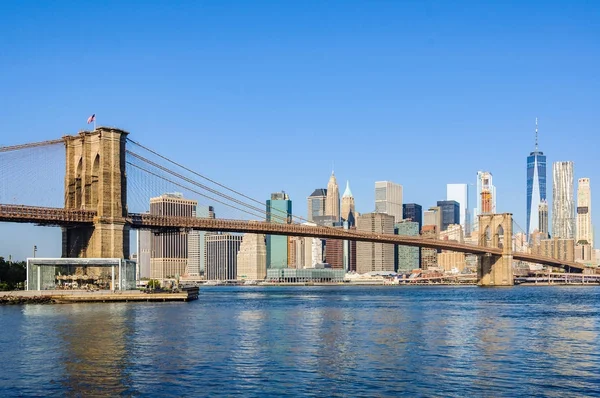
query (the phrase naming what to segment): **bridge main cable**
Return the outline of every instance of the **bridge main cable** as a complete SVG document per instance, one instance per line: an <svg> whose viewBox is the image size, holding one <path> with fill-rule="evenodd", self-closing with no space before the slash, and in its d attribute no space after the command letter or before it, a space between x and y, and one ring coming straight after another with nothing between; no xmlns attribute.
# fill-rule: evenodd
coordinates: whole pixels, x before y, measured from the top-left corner
<svg viewBox="0 0 600 398"><path fill-rule="evenodd" d="M0 153L7 152L15 151L24 149L54 145L65 142L62 138L60 139L50 140L38 142L23 144L11 146L4 146L0 147Z"/></svg>

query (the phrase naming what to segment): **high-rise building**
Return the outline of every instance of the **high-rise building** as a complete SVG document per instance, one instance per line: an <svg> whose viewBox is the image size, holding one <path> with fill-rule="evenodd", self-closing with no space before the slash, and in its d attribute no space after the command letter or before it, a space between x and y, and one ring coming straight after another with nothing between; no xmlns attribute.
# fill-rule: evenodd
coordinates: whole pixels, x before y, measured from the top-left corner
<svg viewBox="0 0 600 398"><path fill-rule="evenodd" d="M441 210L441 227L440 231L445 231L449 225L454 224L460 224L460 207L457 201L453 200L447 200L445 201L438 201L437 205Z"/></svg>
<svg viewBox="0 0 600 398"><path fill-rule="evenodd" d="M477 171L477 206L474 210L474 218L473 222L474 228L478 226L478 216L482 214L496 213L496 188L493 184L493 177L491 173L486 171Z"/></svg>
<svg viewBox="0 0 600 398"><path fill-rule="evenodd" d="M536 119L535 144L535 150L527 158L527 220L526 231L529 236L535 229L542 231L540 224L538 208L541 202L546 200L546 157L542 152L538 150L538 136L537 117Z"/></svg>
<svg viewBox="0 0 600 398"><path fill-rule="evenodd" d="M161 232L152 236L150 265L152 278L162 279L175 277L188 274L187 268L188 262L188 232ZM150 199L150 214L162 216L185 217L193 217L196 213L197 201L183 198L183 195L179 193L169 193Z"/></svg>
<svg viewBox="0 0 600 398"><path fill-rule="evenodd" d="M437 206L433 206L423 213L424 215L423 221L423 225L422 230L426 226L436 226L436 233L440 233L442 222L442 215L441 208Z"/></svg>
<svg viewBox="0 0 600 398"><path fill-rule="evenodd" d="M261 234L252 234L248 233L244 234L237 255L237 279L242 280L264 280L266 277L266 251L265 236Z"/></svg>
<svg viewBox="0 0 600 398"><path fill-rule="evenodd" d="M344 240L332 239L325 239L325 262L329 264L331 268L340 269L344 269Z"/></svg>
<svg viewBox="0 0 600 398"><path fill-rule="evenodd" d="M572 161L553 162L553 200L552 223L552 234L553 238L574 239L575 225L574 218L575 214L574 197L574 165Z"/></svg>
<svg viewBox="0 0 600 398"><path fill-rule="evenodd" d="M468 184L447 184L447 201L455 201L459 204L460 218L460 223L466 236L469 236L471 231L471 217L470 213L471 211L469 203L469 191Z"/></svg>
<svg viewBox="0 0 600 398"><path fill-rule="evenodd" d="M325 216L326 206L327 189L319 188L314 190L314 191L307 199L308 217L308 221L314 221L314 217L320 217Z"/></svg>
<svg viewBox="0 0 600 398"><path fill-rule="evenodd" d="M334 217L337 222L340 218L340 201L339 188L334 174L332 171L328 184L327 188L326 205L325 215Z"/></svg>
<svg viewBox="0 0 600 398"><path fill-rule="evenodd" d="M149 230L136 230L137 236L137 270L139 279L145 279L151 277L151 261L152 239L152 232Z"/></svg>
<svg viewBox="0 0 600 398"><path fill-rule="evenodd" d="M419 268L421 259L421 251L419 247L413 247L402 245L397 245L397 273L406 273ZM395 234L403 236L419 236L420 232L420 228L419 223L413 221L403 220L403 221L395 224Z"/></svg>
<svg viewBox="0 0 600 398"><path fill-rule="evenodd" d="M357 242L357 273L361 274L374 271L394 271L394 253L395 249L393 244L388 244L365 242ZM370 213L360 215L357 220L357 231L363 231L390 234L394 234L394 216L383 213Z"/></svg>
<svg viewBox="0 0 600 398"><path fill-rule="evenodd" d="M418 204L414 203L403 204L403 219L412 221L418 223L419 227L419 232L422 228L423 224L423 217L422 206Z"/></svg>
<svg viewBox="0 0 600 398"><path fill-rule="evenodd" d="M591 197L590 178L581 178L578 180L577 203L577 230L576 243L586 243L594 247L594 240L591 213Z"/></svg>
<svg viewBox="0 0 600 398"><path fill-rule="evenodd" d="M546 239L549 237L548 222L548 205L545 199L540 202L538 206L538 211L539 231L542 239Z"/></svg>
<svg viewBox="0 0 600 398"><path fill-rule="evenodd" d="M427 269L431 267L436 267L438 263L437 256L437 249L431 248L421 248L421 269ZM423 226L422 232L422 236L425 238L429 237L433 238L436 237L439 232L436 225L427 225L427 224Z"/></svg>
<svg viewBox="0 0 600 398"><path fill-rule="evenodd" d="M193 277L197 276L204 275L206 266L206 256L205 243L206 231L193 230L188 233L188 275ZM211 206L197 206L194 216L201 218L214 218L214 208Z"/></svg>
<svg viewBox="0 0 600 398"><path fill-rule="evenodd" d="M342 220L348 221L349 225L351 226L355 224L355 201L349 185L349 181L347 181L346 188L342 197L341 216Z"/></svg>
<svg viewBox="0 0 600 398"><path fill-rule="evenodd" d="M403 186L387 181L379 181L375 183L375 213L384 213L393 216L395 221L393 222L400 222L402 219Z"/></svg>
<svg viewBox="0 0 600 398"><path fill-rule="evenodd" d="M292 223L292 202L289 197L285 192L271 194L271 199L266 202L267 215L266 222L283 223ZM288 236L268 235L266 237L267 263L267 269L276 268L287 268L288 264Z"/></svg>
<svg viewBox="0 0 600 398"><path fill-rule="evenodd" d="M242 235L235 235L227 233L220 234L206 234L206 251L207 255L206 270L206 280L233 280L237 279L237 254L239 250L242 239Z"/></svg>

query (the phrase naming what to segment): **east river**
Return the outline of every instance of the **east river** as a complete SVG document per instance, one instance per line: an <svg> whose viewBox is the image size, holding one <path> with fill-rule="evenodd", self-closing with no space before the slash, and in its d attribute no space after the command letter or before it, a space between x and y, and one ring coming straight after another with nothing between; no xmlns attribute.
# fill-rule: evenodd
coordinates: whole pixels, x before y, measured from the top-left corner
<svg viewBox="0 0 600 398"><path fill-rule="evenodd" d="M242 396L246 397L285 396L460 396L600 396L600 287L522 287L493 289L470 287L202 287L199 301L188 303L133 303L0 306L0 396Z"/></svg>

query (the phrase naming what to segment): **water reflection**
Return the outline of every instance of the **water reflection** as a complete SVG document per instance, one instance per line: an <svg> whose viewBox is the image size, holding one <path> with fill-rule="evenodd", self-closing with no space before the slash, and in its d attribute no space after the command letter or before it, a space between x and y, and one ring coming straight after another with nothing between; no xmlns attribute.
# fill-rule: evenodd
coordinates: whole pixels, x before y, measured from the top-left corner
<svg viewBox="0 0 600 398"><path fill-rule="evenodd" d="M600 289L520 288L511 289L338 287L334 288L243 288L219 287L202 289L199 301L191 303L129 304L92 304L49 306L0 307L4 333L0 334L0 346L10 372L0 373L0 396L26 395L31 396L202 395L280 396L287 395L331 396L463 396L467 395L520 396L538 395L551 396L591 395L600 383L598 374L600 334Z"/></svg>

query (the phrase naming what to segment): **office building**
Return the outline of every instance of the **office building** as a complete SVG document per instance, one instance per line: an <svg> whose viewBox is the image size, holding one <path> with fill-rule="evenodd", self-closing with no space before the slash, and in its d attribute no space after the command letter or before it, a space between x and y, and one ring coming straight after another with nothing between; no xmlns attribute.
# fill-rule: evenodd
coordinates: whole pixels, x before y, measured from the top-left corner
<svg viewBox="0 0 600 398"><path fill-rule="evenodd" d="M578 180L577 201L577 229L576 242L579 244L589 244L593 249L594 245L594 240L592 223L591 204L591 197L590 178L581 178Z"/></svg>
<svg viewBox="0 0 600 398"><path fill-rule="evenodd" d="M441 207L433 206L423 213L424 215L423 221L423 225L422 230L425 226L432 225L436 227L436 233L440 232L442 222L442 218Z"/></svg>
<svg viewBox="0 0 600 398"><path fill-rule="evenodd" d="M548 204L545 199L540 202L538 206L538 216L539 232L542 239L546 239L549 237L549 233L548 226L549 228L548 210Z"/></svg>
<svg viewBox="0 0 600 398"><path fill-rule="evenodd" d="M388 244L365 242L357 242L357 273L361 274L374 271L394 271L394 255L395 249L393 244ZM394 234L394 216L382 213L367 213L359 216L357 220L357 231L373 232L387 234Z"/></svg>
<svg viewBox="0 0 600 398"><path fill-rule="evenodd" d="M469 188L468 184L447 184L447 195L446 200L451 201L456 201L459 205L460 219L460 223L466 236L469 236L471 231L471 210L469 202Z"/></svg>
<svg viewBox="0 0 600 398"><path fill-rule="evenodd" d="M429 248L421 248L421 268L425 270L434 267L436 267L438 263L437 258L437 249ZM424 225L421 233L422 237L427 238L435 238L438 233L436 225Z"/></svg>
<svg viewBox="0 0 600 398"><path fill-rule="evenodd" d="M355 224L355 200L349 186L349 181L347 181L346 188L342 197L341 216L342 220L348 221L349 225L352 226Z"/></svg>
<svg viewBox="0 0 600 398"><path fill-rule="evenodd" d="M242 237L241 235L235 235L228 233L219 234L209 233L206 236L206 280L233 280L237 279L237 254L240 248Z"/></svg>
<svg viewBox="0 0 600 398"><path fill-rule="evenodd" d="M423 224L423 215L422 206L418 204L414 203L403 204L403 219L415 222L417 222L419 226L419 232L422 228Z"/></svg>
<svg viewBox="0 0 600 398"><path fill-rule="evenodd" d="M206 231L193 230L188 233L188 276L193 277L197 277L204 275L206 264L205 241ZM194 216L200 218L215 218L213 206L197 206Z"/></svg>
<svg viewBox="0 0 600 398"><path fill-rule="evenodd" d="M150 262L151 272L151 278L161 279L172 278L188 274L187 268L188 264L188 233L183 231L174 231L172 232L163 232L152 235L151 248L151 258ZM186 217L191 217L196 214L197 202L196 200L185 199L181 193L169 193L150 199L150 214L161 216Z"/></svg>
<svg viewBox="0 0 600 398"><path fill-rule="evenodd" d="M265 236L261 234L252 234L248 233L244 234L237 255L237 280L264 280L266 277L266 251Z"/></svg>
<svg viewBox="0 0 600 398"><path fill-rule="evenodd" d="M313 192L307 199L308 217L307 216L308 221L313 222L315 217L325 216L327 189L321 188L317 188Z"/></svg>
<svg viewBox="0 0 600 398"><path fill-rule="evenodd" d="M534 230L542 231L539 218L538 208L541 203L546 200L546 157L543 152L539 151L538 146L538 134L537 117L536 119L535 144L535 149L527 158L527 220L526 230L529 240L529 236Z"/></svg>
<svg viewBox="0 0 600 398"><path fill-rule="evenodd" d="M572 161L553 162L553 200L552 223L552 229L551 233L554 238L571 239L575 239L575 220L574 191L574 166Z"/></svg>
<svg viewBox="0 0 600 398"><path fill-rule="evenodd" d="M151 261L152 239L152 232L149 230L136 230L137 244L137 262L138 280L143 279L147 279L151 277Z"/></svg>
<svg viewBox="0 0 600 398"><path fill-rule="evenodd" d="M280 223L292 223L292 202L284 191L279 193L273 193L270 200L267 200L266 206L267 214L266 220L269 222ZM267 263L267 268L287 268L288 264L288 236L268 235L266 237Z"/></svg>
<svg viewBox="0 0 600 398"><path fill-rule="evenodd" d="M402 212L403 188L401 185L386 181L375 182L375 213L384 213L394 217L394 222L400 222L402 219Z"/></svg>
<svg viewBox="0 0 600 398"><path fill-rule="evenodd" d="M344 240L332 239L325 239L325 263L329 264L331 268L338 269L344 269Z"/></svg>
<svg viewBox="0 0 600 398"><path fill-rule="evenodd" d="M333 170L328 183L327 189L326 202L326 208L325 215L334 217L337 222L340 218L340 199L339 188Z"/></svg>
<svg viewBox="0 0 600 398"><path fill-rule="evenodd" d="M441 210L441 227L440 231L445 231L449 225L456 224L460 224L460 207L457 201L453 200L447 200L445 201L438 201L437 205Z"/></svg>
<svg viewBox="0 0 600 398"><path fill-rule="evenodd" d="M396 252L397 250L397 273L410 273L413 269L417 269L420 267L421 255L421 251L419 247L413 247L401 245L397 245ZM395 234L402 236L420 236L420 227L418 222L403 220L403 221L395 224Z"/></svg>

